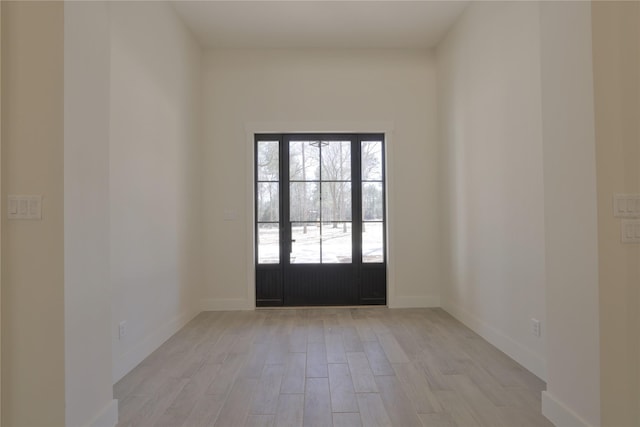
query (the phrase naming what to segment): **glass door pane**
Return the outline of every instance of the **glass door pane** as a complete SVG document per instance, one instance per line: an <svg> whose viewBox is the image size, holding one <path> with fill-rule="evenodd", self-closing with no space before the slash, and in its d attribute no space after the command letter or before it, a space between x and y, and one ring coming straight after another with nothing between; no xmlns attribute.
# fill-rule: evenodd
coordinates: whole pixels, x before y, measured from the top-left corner
<svg viewBox="0 0 640 427"><path fill-rule="evenodd" d="M324 223L322 229L322 264L352 263L352 226L351 222L333 223Z"/></svg>
<svg viewBox="0 0 640 427"><path fill-rule="evenodd" d="M362 141L361 148L361 161L362 169L361 167L362 181L382 181L383 178L382 173L382 141Z"/></svg>
<svg viewBox="0 0 640 427"><path fill-rule="evenodd" d="M322 167L321 172L323 181L351 181L351 141L322 141L321 146Z"/></svg>
<svg viewBox="0 0 640 427"><path fill-rule="evenodd" d="M257 177L258 181L264 181L277 182L279 179L279 169L280 165L279 160L279 141L259 141L257 144Z"/></svg>
<svg viewBox="0 0 640 427"><path fill-rule="evenodd" d="M279 264L280 259L280 141L258 140L256 144L256 234L257 260L258 264Z"/></svg>
<svg viewBox="0 0 640 427"><path fill-rule="evenodd" d="M290 221L295 222L311 222L320 220L320 194L318 182L310 182L291 182L289 185L289 209Z"/></svg>
<svg viewBox="0 0 640 427"><path fill-rule="evenodd" d="M258 195L257 200L257 215L258 222L279 222L279 182L257 182L257 191Z"/></svg>
<svg viewBox="0 0 640 427"><path fill-rule="evenodd" d="M322 182L321 186L322 202L322 222L345 221L351 221L352 217L351 186L351 182Z"/></svg>
<svg viewBox="0 0 640 427"><path fill-rule="evenodd" d="M380 263L384 261L383 254L383 222L368 222L362 224L362 262L367 263Z"/></svg>
<svg viewBox="0 0 640 427"><path fill-rule="evenodd" d="M289 177L291 181L317 181L319 178L319 171L320 145L318 141L290 141L289 146Z"/></svg>
<svg viewBox="0 0 640 427"><path fill-rule="evenodd" d="M258 263L263 264L279 264L280 260L280 229L278 224L266 223L258 224L257 244L258 252Z"/></svg>
<svg viewBox="0 0 640 427"><path fill-rule="evenodd" d="M366 182L362 184L362 205L363 221L383 221L383 216L384 205L383 200L383 184L380 182Z"/></svg>
<svg viewBox="0 0 640 427"><path fill-rule="evenodd" d="M291 264L315 264L320 263L320 223L292 223L291 228L292 242L291 246L290 261Z"/></svg>
<svg viewBox="0 0 640 427"><path fill-rule="evenodd" d="M374 140L363 140L361 144L361 210L362 214L361 235L362 250L361 259L363 263L384 263L384 225L385 205L384 182L383 147L382 141Z"/></svg>
<svg viewBox="0 0 640 427"><path fill-rule="evenodd" d="M351 176L352 172L351 141L319 140L302 141L293 139L289 144L289 220L291 228L291 249L290 264L310 263L331 264L352 262L353 237L351 220L353 216Z"/></svg>

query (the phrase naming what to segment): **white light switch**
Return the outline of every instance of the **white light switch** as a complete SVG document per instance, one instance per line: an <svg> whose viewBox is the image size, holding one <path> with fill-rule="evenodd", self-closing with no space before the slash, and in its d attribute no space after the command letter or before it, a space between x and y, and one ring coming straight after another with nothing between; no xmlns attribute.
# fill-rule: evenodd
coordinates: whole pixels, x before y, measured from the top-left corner
<svg viewBox="0 0 640 427"><path fill-rule="evenodd" d="M613 206L614 210L614 217L636 218L640 218L640 194L615 194Z"/></svg>
<svg viewBox="0 0 640 427"><path fill-rule="evenodd" d="M10 197L9 200L9 215L17 215L18 213L18 202L17 200Z"/></svg>
<svg viewBox="0 0 640 427"><path fill-rule="evenodd" d="M23 198L18 201L19 205L19 210L18 214L22 217L26 217L28 212L28 200L27 200Z"/></svg>
<svg viewBox="0 0 640 427"><path fill-rule="evenodd" d="M640 243L640 220L622 220L621 225L621 239L623 243Z"/></svg>
<svg viewBox="0 0 640 427"><path fill-rule="evenodd" d="M38 195L20 196L10 195L8 198L8 219L14 220L19 219L38 220L42 219L42 196Z"/></svg>
<svg viewBox="0 0 640 427"><path fill-rule="evenodd" d="M31 216L34 216L38 214L39 210L39 201L35 199L30 199L29 202L29 210L28 214Z"/></svg>

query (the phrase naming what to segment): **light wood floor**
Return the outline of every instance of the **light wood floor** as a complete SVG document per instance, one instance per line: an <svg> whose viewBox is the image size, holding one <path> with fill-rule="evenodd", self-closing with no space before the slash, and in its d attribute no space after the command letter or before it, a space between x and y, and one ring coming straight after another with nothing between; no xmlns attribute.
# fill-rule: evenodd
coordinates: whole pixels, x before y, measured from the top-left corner
<svg viewBox="0 0 640 427"><path fill-rule="evenodd" d="M168 426L172 427L223 426L355 426L514 427L553 426L540 413L540 394L545 386L543 382L440 309L418 309L392 310L384 308L269 310L250 312L204 312L197 317L115 385L114 393L120 404L120 426Z"/></svg>

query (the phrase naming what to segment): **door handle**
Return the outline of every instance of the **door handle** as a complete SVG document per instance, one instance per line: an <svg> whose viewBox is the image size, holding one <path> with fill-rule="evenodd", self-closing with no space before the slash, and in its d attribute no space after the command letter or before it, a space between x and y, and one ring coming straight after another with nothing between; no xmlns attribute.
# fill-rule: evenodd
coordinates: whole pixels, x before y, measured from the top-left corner
<svg viewBox="0 0 640 427"><path fill-rule="evenodd" d="M297 241L295 239L291 239L290 249L290 253L292 253L293 249L293 243Z"/></svg>

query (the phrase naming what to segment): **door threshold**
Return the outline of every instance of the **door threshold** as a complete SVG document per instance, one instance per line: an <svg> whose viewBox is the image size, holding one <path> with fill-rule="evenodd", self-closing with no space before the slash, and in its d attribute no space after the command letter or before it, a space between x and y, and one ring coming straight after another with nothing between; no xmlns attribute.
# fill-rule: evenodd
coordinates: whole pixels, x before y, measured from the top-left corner
<svg viewBox="0 0 640 427"><path fill-rule="evenodd" d="M365 308L369 309L373 308L386 309L389 307L386 305L347 305L343 306L337 305L339 306L280 306L260 307L256 307L255 310L295 310L297 309L308 310L315 309L313 310L322 309L359 309Z"/></svg>

